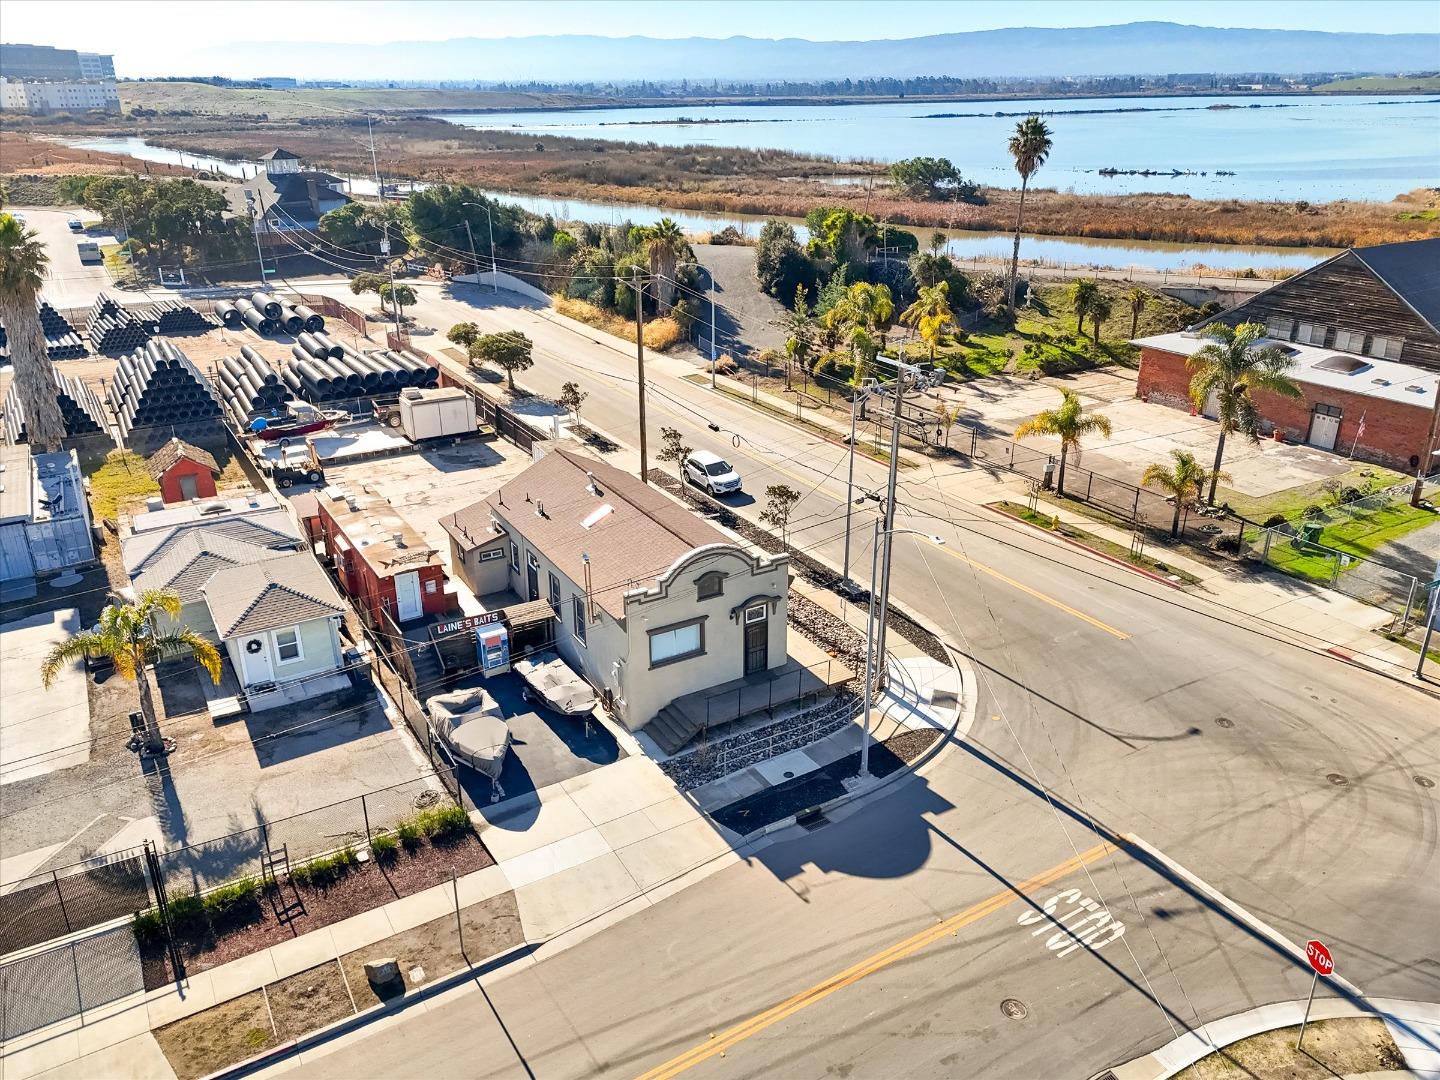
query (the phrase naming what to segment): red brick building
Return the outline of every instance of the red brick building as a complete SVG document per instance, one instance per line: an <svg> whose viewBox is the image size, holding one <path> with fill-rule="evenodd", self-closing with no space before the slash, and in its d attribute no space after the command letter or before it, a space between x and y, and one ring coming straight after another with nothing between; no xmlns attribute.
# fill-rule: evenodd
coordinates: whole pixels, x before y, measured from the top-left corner
<svg viewBox="0 0 1440 1080"><path fill-rule="evenodd" d="M446 592L446 577L440 554L381 497L367 494L355 496L343 488L327 487L317 496L318 539L334 562L342 590L377 622L384 615L399 625L447 612L456 606L452 595Z"/></svg>
<svg viewBox="0 0 1440 1080"><path fill-rule="evenodd" d="M198 498L214 498L217 494L216 482L222 471L211 453L175 438L147 458L146 468L159 485L163 502L168 505Z"/></svg>
<svg viewBox="0 0 1440 1080"><path fill-rule="evenodd" d="M1150 402L1191 410L1189 358L1210 342L1203 329L1211 323L1259 323L1267 327L1267 342L1283 348L1295 362L1290 374L1304 392L1299 400L1261 392L1256 398L1267 434L1408 471L1415 469L1426 454L1440 378L1440 239L1348 250L1265 291L1187 331L1136 340L1142 351L1136 395ZM1199 414L1214 417L1213 399L1198 407Z"/></svg>

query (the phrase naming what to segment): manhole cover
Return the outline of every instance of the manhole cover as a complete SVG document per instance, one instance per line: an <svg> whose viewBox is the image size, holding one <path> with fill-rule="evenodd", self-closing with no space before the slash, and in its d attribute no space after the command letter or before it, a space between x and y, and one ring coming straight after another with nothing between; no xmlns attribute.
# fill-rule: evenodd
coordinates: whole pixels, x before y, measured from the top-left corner
<svg viewBox="0 0 1440 1080"><path fill-rule="evenodd" d="M1216 725L1225 729L1229 729L1234 727L1234 721L1227 717L1217 717L1215 721Z"/></svg>
<svg viewBox="0 0 1440 1080"><path fill-rule="evenodd" d="M1348 778L1341 774L1335 773L1327 774L1327 779L1332 785L1339 786L1345 786L1349 784Z"/></svg>
<svg viewBox="0 0 1440 1080"><path fill-rule="evenodd" d="M1022 1020L1028 1016L1028 1008L1019 999L1007 998L1001 1001L1001 1011L1007 1017L1013 1020Z"/></svg>
<svg viewBox="0 0 1440 1080"><path fill-rule="evenodd" d="M783 772L784 779L790 779L794 777L795 773L789 770Z"/></svg>
<svg viewBox="0 0 1440 1080"><path fill-rule="evenodd" d="M1422 788L1430 789L1435 787L1436 783L1434 780L1428 777L1418 775L1413 778L1415 783Z"/></svg>

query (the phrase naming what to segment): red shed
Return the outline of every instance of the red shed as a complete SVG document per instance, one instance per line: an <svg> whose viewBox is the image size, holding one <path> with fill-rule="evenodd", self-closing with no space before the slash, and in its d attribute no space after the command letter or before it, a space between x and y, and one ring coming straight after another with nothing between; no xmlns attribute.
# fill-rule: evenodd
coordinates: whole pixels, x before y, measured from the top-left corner
<svg viewBox="0 0 1440 1080"><path fill-rule="evenodd" d="M406 623L450 611L455 606L452 595L445 591L446 579L441 555L381 497L367 494L355 495L340 487L326 487L317 498L319 534L328 555L333 558L342 589L377 622L383 613L396 623Z"/></svg>
<svg viewBox="0 0 1440 1080"><path fill-rule="evenodd" d="M214 498L217 493L216 483L221 473L221 468L210 453L176 438L172 439L146 460L147 470L160 486L163 503L168 504L183 502L198 498Z"/></svg>

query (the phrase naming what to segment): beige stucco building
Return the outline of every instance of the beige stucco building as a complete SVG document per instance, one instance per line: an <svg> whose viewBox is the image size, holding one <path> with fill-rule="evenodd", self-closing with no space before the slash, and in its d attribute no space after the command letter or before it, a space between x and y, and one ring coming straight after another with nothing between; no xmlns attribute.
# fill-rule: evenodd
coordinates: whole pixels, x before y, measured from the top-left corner
<svg viewBox="0 0 1440 1080"><path fill-rule="evenodd" d="M616 716L633 732L644 726L676 698L785 666L787 658L788 556L755 553L666 496L620 470L569 451L551 449L493 495L441 521L451 540L452 570L478 597L511 589L525 600L546 599L555 612L555 646L569 664L595 686Z"/></svg>

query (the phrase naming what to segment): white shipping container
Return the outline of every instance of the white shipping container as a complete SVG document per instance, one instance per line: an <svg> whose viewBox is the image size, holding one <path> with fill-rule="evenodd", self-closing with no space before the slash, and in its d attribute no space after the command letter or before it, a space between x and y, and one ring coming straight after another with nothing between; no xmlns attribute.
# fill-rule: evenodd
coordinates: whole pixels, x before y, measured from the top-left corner
<svg viewBox="0 0 1440 1080"><path fill-rule="evenodd" d="M414 442L441 437L473 433L476 429L476 411L474 399L463 390L456 388L411 389L402 390L399 401L402 431Z"/></svg>

